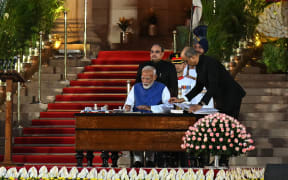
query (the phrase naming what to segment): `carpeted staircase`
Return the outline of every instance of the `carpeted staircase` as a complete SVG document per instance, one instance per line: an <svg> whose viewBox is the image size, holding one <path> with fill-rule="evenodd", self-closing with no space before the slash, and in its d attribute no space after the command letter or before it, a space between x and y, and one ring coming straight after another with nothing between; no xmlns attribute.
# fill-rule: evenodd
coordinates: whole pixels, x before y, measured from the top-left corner
<svg viewBox="0 0 288 180"><path fill-rule="evenodd" d="M70 80L70 86L63 88L62 94L56 95L53 103L48 103L46 112L40 112L39 118L32 120L30 126L23 128L23 136L19 137L15 137L13 151L13 161L26 164L38 164L75 166L76 164L74 143L75 145L75 140L74 136L75 130L75 121L74 114L88 106L93 107L95 103L100 107L108 104L110 110L115 109L123 105L126 98L126 93L127 80L134 84L139 63L147 61L150 59L148 51L107 51L99 52L97 59L91 60L91 65L85 66L84 71L77 74L77 80ZM99 167L102 163L99 156L100 152L95 152L94 165ZM166 59L169 53L165 53ZM0 156L0 160L2 160L3 156Z"/></svg>
<svg viewBox="0 0 288 180"><path fill-rule="evenodd" d="M25 115L23 119L28 122L23 129L23 135L14 138L13 157L13 161L33 165L37 164L75 166L76 164L74 144L75 122L74 113L78 112L88 106L93 107L95 103L99 106L109 105L109 109L113 109L123 105L126 95L126 85L128 80L134 83L137 68L139 63L150 60L149 52L145 51L104 51L99 53L98 58L91 61L91 65L86 65L84 68L78 67L69 68L68 72L74 72L75 75L70 74L68 79L72 79L69 84L51 78L59 74L59 62L51 63L56 69L51 71L58 73L47 74L43 75L43 89L45 95L50 103L46 105L30 104L27 98L23 96L23 111L29 111ZM288 163L288 158L287 154L288 148L288 128L287 113L288 101L287 97L288 91L287 75L283 74L262 74L252 67L249 67L235 77L245 89L247 94L242 103L240 117L240 121L245 125L255 141L256 150L244 156L236 157L230 159L230 166L242 166L263 167L268 163ZM102 163L99 156L100 152L95 152L94 165L99 167ZM29 89L37 93L37 89L33 86ZM43 67L43 74L48 70ZM78 60L75 65L81 65ZM0 155L0 161L4 158ZM36 110L41 113L35 113Z"/></svg>

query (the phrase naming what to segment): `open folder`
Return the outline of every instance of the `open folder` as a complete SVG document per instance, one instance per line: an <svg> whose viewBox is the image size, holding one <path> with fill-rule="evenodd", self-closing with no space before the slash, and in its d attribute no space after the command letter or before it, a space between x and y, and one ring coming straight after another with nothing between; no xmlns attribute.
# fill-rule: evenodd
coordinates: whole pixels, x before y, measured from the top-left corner
<svg viewBox="0 0 288 180"><path fill-rule="evenodd" d="M218 112L218 110L214 108L206 108L204 107L199 110L192 113L196 114L212 114ZM190 107L191 106L196 104L192 104L185 102L181 103L174 103L174 105L175 105L186 111L188 111Z"/></svg>

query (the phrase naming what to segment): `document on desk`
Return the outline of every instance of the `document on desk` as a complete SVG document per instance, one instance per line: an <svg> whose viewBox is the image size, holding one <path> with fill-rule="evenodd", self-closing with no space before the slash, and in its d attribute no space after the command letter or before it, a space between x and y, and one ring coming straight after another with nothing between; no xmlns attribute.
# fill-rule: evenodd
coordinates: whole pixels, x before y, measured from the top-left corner
<svg viewBox="0 0 288 180"><path fill-rule="evenodd" d="M194 114L212 114L218 112L218 110L214 108L202 108L199 110L194 112ZM192 104L185 102L183 103L174 103L174 105L175 105L186 111L188 111L190 107L191 106L196 104Z"/></svg>

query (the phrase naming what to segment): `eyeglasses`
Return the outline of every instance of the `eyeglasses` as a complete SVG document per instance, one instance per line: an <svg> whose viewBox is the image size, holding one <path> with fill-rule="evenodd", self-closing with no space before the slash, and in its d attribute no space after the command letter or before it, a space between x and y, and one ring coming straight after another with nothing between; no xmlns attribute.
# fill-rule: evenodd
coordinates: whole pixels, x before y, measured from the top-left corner
<svg viewBox="0 0 288 180"><path fill-rule="evenodd" d="M156 53L157 54L162 52L158 50L155 51L151 50L150 53L153 54L151 53Z"/></svg>

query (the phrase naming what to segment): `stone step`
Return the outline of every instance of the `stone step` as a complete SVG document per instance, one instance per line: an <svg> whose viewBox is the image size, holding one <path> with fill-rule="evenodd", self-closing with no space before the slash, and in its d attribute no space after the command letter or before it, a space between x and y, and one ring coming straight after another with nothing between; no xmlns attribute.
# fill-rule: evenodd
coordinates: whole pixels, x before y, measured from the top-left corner
<svg viewBox="0 0 288 180"><path fill-rule="evenodd" d="M70 82L68 81L61 81L57 80L59 81L41 81L41 89L49 87L49 89L58 88L63 88L69 86ZM38 81L37 81L31 80L33 81L27 82L25 84L28 89L29 88L38 88Z"/></svg>
<svg viewBox="0 0 288 180"><path fill-rule="evenodd" d="M288 89L286 88L245 88L246 94L246 96L254 96L252 95L257 96L288 96Z"/></svg>
<svg viewBox="0 0 288 180"><path fill-rule="evenodd" d="M20 108L20 112L42 112L47 110L48 104L21 104ZM17 111L17 104L13 104L14 111Z"/></svg>
<svg viewBox="0 0 288 180"><path fill-rule="evenodd" d="M49 65L48 67L44 68L40 71L42 71L42 73L49 74L64 73L64 63L62 66L58 65L58 66ZM84 68L85 67L67 67L67 73L70 74L77 74L83 72Z"/></svg>
<svg viewBox="0 0 288 180"><path fill-rule="evenodd" d="M44 81L56 81L63 80L64 78L64 74L59 73L55 74L46 74L41 72L41 79L42 83ZM67 74L67 80L73 80L77 79L77 74ZM34 81L38 81L38 71L37 74L36 72L31 80Z"/></svg>
<svg viewBox="0 0 288 180"><path fill-rule="evenodd" d="M287 80L287 75L285 74L243 74L239 73L239 75L238 73L235 79L238 81L287 81L288 79Z"/></svg>
<svg viewBox="0 0 288 180"><path fill-rule="evenodd" d="M252 133L253 137L259 137L276 138L280 138L287 139L288 141L288 128L284 128L280 127L274 129L270 128L266 129L268 128L251 128L247 127L247 131Z"/></svg>
<svg viewBox="0 0 288 180"><path fill-rule="evenodd" d="M241 86L245 89L246 88L287 88L288 86L288 81L274 81L276 82L272 81L238 81Z"/></svg>
<svg viewBox="0 0 288 180"><path fill-rule="evenodd" d="M281 112L276 113L274 112L266 112L268 113L260 112L242 113L240 112L239 120L242 121L256 121L254 120L263 121L269 121L273 122L278 121L288 120L287 115L287 113Z"/></svg>
<svg viewBox="0 0 288 180"><path fill-rule="evenodd" d="M264 104L264 103L262 104L258 102L256 105L256 103L254 104L242 103L240 112L243 113L264 112L288 112L288 104Z"/></svg>
<svg viewBox="0 0 288 180"><path fill-rule="evenodd" d="M254 104L265 103L282 104L287 104L288 102L288 97L278 96L245 96L242 101L243 105L245 103L252 103Z"/></svg>
<svg viewBox="0 0 288 180"><path fill-rule="evenodd" d="M21 121L22 119L21 123L26 123L33 119L35 119L39 118L40 114L40 112L22 112L20 116L21 116ZM14 111L13 114L13 122L17 123L17 112ZM5 119L5 112L0 112L0 119Z"/></svg>
<svg viewBox="0 0 288 180"><path fill-rule="evenodd" d="M288 121L272 121L256 120L250 120L248 121L240 121L241 123L247 127L252 128L259 128L268 129L273 128L271 129L276 129L280 127L284 129L284 128L288 129Z"/></svg>
<svg viewBox="0 0 288 180"><path fill-rule="evenodd" d="M41 96L45 97L46 96L53 96L57 95L62 94L63 88L52 88L54 89L46 88L42 87L41 90ZM21 90L21 96L27 96L25 97L30 96L32 99L32 96L38 96L38 84L37 87L24 89Z"/></svg>
<svg viewBox="0 0 288 180"><path fill-rule="evenodd" d="M248 66L250 67L245 67L241 70L241 74L254 74L252 75L257 74L261 74L261 68L253 66Z"/></svg>
<svg viewBox="0 0 288 180"><path fill-rule="evenodd" d="M81 59L71 59L67 60L67 66L72 67L83 67L91 64L91 62L89 61L81 61ZM60 66L60 67L64 66L63 61L63 59L53 59L51 60L50 60L49 64L53 66Z"/></svg>
<svg viewBox="0 0 288 180"><path fill-rule="evenodd" d="M22 103L25 102L25 104L29 105L34 103L36 102L33 102L34 99L37 103L38 101L38 95L37 93L34 97L32 96L25 96L21 97L21 101ZM41 93L41 102L46 104L49 103L53 103L55 100L55 96L43 96L46 95ZM17 104L17 97L13 98L13 103L16 104Z"/></svg>
<svg viewBox="0 0 288 180"><path fill-rule="evenodd" d="M255 167L259 168L267 166L265 165L268 164L280 164L287 163L287 158L281 157L251 157L243 156L244 155L236 157L231 157L229 160L229 166L235 166L240 167L238 166L251 167Z"/></svg>
<svg viewBox="0 0 288 180"><path fill-rule="evenodd" d="M253 134L252 133L252 138L254 141L254 145L258 148L288 148L288 137L276 137L272 138L262 137L253 136Z"/></svg>

